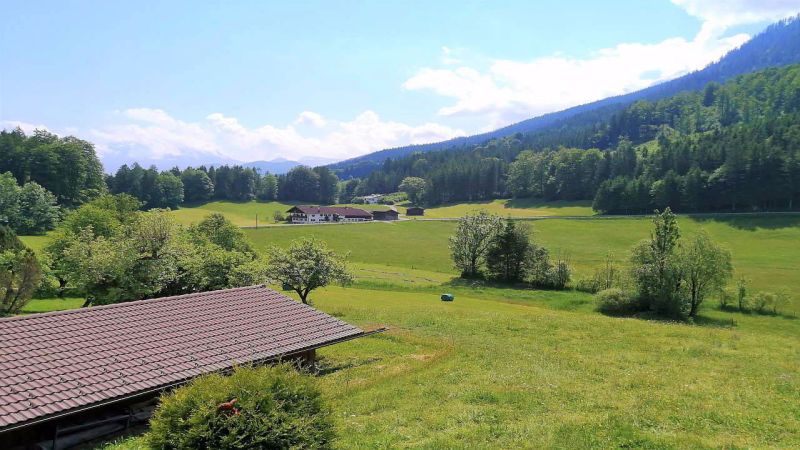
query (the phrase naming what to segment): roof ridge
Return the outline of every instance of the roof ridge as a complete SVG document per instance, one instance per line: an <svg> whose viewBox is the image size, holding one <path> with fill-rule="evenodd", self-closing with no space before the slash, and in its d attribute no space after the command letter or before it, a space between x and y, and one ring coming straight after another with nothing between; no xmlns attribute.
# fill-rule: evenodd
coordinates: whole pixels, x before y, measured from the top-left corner
<svg viewBox="0 0 800 450"><path fill-rule="evenodd" d="M148 299L130 301L104 305L93 306L89 308L82 308L21 315L0 318L0 323L7 322L38 318L48 316L55 316L79 313L83 311L95 311L101 309L108 309L128 307L144 304L181 299L192 297L198 297L227 292L251 290L263 288L267 286L263 285L254 285L242 287L200 292Z"/></svg>

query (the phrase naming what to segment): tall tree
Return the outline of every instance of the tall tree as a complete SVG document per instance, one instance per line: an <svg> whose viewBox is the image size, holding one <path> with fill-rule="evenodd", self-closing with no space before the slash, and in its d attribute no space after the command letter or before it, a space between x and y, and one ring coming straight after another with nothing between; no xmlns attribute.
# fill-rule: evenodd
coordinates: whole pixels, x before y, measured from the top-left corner
<svg viewBox="0 0 800 450"><path fill-rule="evenodd" d="M484 259L493 239L503 228L502 220L497 216L484 211L480 211L476 213L469 213L459 219L455 235L451 236L449 240L449 246L455 267L461 271L462 277L469 278L479 276Z"/></svg>

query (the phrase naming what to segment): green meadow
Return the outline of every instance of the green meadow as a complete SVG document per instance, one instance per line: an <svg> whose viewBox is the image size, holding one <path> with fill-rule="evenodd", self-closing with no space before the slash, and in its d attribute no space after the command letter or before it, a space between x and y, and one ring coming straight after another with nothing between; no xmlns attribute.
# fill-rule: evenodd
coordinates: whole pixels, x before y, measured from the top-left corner
<svg viewBox="0 0 800 450"><path fill-rule="evenodd" d="M337 225L272 227L260 229L248 229L244 231L259 249L274 245L283 246L300 237L312 236L325 241L333 248L343 253L349 253L349 260L356 264L374 264L429 271L454 277L458 274L453 270L447 245L456 223L448 221L400 221ZM800 215L772 215L768 216L680 217L679 224L684 235L690 236L702 228L732 252L736 275L752 279L751 288L758 290L773 291L784 288L800 293ZM627 261L629 249L638 241L649 237L651 222L648 217L627 218L547 219L529 221L535 239L554 253L560 252L567 255L575 272L573 278L589 277L610 250L623 265Z"/></svg>
<svg viewBox="0 0 800 450"><path fill-rule="evenodd" d="M412 447L439 448L607 448L612 447L677 448L755 448L800 446L800 291L800 215L679 217L679 224L685 237L703 229L732 251L737 275L751 279L750 291L787 289L796 297L788 314L775 316L722 311L711 298L693 324L605 316L594 311L591 295L575 291L546 291L459 281L451 265L446 241L456 226L454 221L408 221L353 224L285 226L244 230L256 247L283 246L300 237L315 236L349 257L357 281L349 288L331 287L312 292L310 298L319 309L366 329L388 326L391 331L322 349L318 380L335 415L339 448ZM531 220L534 238L555 253L567 254L575 271L573 279L588 277L610 250L623 265L633 244L650 235L650 219L589 217ZM80 307L81 299L32 301L26 312ZM132 437L107 445L112 448L141 448L141 438ZM442 292L455 293L454 303L439 301Z"/></svg>
<svg viewBox="0 0 800 450"><path fill-rule="evenodd" d="M545 202L529 200L500 199L486 202L466 203L440 206L426 209L424 218L457 218L468 212L483 209L507 217L575 216L585 216L594 214L590 202ZM255 227L257 214L259 225L275 224L273 217L276 212L283 214L297 203L273 202L244 202L215 201L183 207L172 212L177 222L184 224L197 222L207 215L213 213L221 213L238 226ZM388 209L387 205L342 204L336 206L350 206L370 210ZM401 214L405 214L407 203L395 206Z"/></svg>

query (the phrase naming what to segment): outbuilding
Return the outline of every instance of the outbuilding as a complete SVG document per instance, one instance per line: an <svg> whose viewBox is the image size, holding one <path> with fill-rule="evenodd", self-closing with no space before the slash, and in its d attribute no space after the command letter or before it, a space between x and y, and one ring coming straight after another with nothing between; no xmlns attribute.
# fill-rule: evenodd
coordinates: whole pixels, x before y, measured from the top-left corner
<svg viewBox="0 0 800 450"><path fill-rule="evenodd" d="M396 210L390 209L388 210L380 210L372 211L373 219L379 221L385 221L398 220L400 214Z"/></svg>
<svg viewBox="0 0 800 450"><path fill-rule="evenodd" d="M406 215L409 216L423 216L424 214L424 209L425 208L413 206L415 207L410 207L406 209Z"/></svg>
<svg viewBox="0 0 800 450"><path fill-rule="evenodd" d="M381 331L367 332L264 286L239 288L137 301L112 305L4 318L0 319L0 440L5 448L64 448L119 431L136 422L147 420L161 392L181 385L200 375L231 370L237 365L262 364L288 359L314 360L316 349Z"/></svg>

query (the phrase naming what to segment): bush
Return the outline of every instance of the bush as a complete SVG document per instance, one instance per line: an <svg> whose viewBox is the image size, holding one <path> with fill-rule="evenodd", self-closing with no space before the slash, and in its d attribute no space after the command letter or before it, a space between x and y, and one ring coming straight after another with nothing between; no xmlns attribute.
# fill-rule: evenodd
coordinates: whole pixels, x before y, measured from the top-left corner
<svg viewBox="0 0 800 450"><path fill-rule="evenodd" d="M274 222L278 223L283 222L287 220L285 216L279 211L275 211L273 214L273 218Z"/></svg>
<svg viewBox="0 0 800 450"><path fill-rule="evenodd" d="M596 309L601 312L609 314L630 314L636 312L640 309L638 300L632 296L618 288L612 288L600 291L595 296Z"/></svg>
<svg viewBox="0 0 800 450"><path fill-rule="evenodd" d="M719 304L721 309L728 309L737 299L737 292L735 292L729 288L720 291Z"/></svg>
<svg viewBox="0 0 800 450"><path fill-rule="evenodd" d="M312 378L300 374L287 365L275 367L238 368L231 376L209 375L198 378L189 385L178 389L163 398L151 421L151 430L145 437L148 447L166 449L317 448L328 448L334 436L332 421Z"/></svg>
<svg viewBox="0 0 800 450"><path fill-rule="evenodd" d="M600 284L596 278L592 278L586 279L585 278L577 281L575 285L575 288L577 291L591 293L593 294L598 292Z"/></svg>

